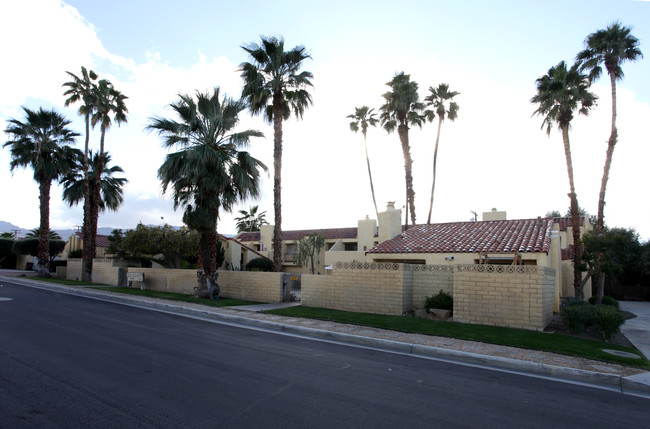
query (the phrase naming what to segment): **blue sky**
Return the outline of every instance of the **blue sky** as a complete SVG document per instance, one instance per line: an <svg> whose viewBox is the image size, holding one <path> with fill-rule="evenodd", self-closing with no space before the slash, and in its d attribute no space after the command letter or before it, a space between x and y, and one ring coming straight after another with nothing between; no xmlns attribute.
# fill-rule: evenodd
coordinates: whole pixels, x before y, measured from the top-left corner
<svg viewBox="0 0 650 429"><path fill-rule="evenodd" d="M619 139L608 189L606 216L610 226L635 227L646 240L650 238L649 204L644 187L648 182L650 74L650 1L403 1L333 1L310 4L303 2L128 1L116 0L104 4L93 1L30 0L0 4L0 53L10 66L0 69L0 121L21 116L21 105L55 107L67 115L80 132L84 127L74 108L64 108L61 84L67 80L65 70L78 73L82 65L111 80L128 97L129 123L109 131L106 144L115 162L127 171L126 202L119 212L103 214L99 226L131 228L139 222L181 224L182 211L174 212L168 196L163 196L155 174L166 154L157 137L142 130L153 115L170 115L166 106L179 94L218 86L235 98L242 88L237 66L247 59L241 45L259 41L259 35L282 35L288 46L305 45L313 57L303 68L314 73L314 105L300 122L292 119L285 123L283 183L283 228L288 229L356 226L357 220L373 213L361 136L350 132L346 116L364 104L378 109L393 73L404 71L420 84L420 97L443 81L461 93L457 98L460 109L457 121L443 123L433 218L434 222L468 221L472 211L506 210L509 218L534 218L554 209L565 212L568 207L568 182L561 136L555 129L547 138L529 100L535 93L535 79L561 60L572 62L587 35L617 20L632 27L647 58L624 65L625 79L619 83ZM609 129L610 101L608 82L605 78L591 88L602 98L590 117L574 119L571 136L578 201L590 212L595 214ZM403 160L397 137L378 128L369 130L368 143L379 210L390 200L403 207ZM0 218L27 229L38 225L37 187L28 171L8 172L8 150L0 150L0 198L20 204L2 204ZM435 125L411 131L418 222L427 221ZM243 115L241 127L261 129L267 138L251 142L250 152L272 166L272 128L260 118ZM58 229L81 224L81 207L68 208L60 200L60 188L53 189L51 224ZM236 210L258 204L272 220L272 179L264 177L262 199L242 203ZM233 214L222 213L218 229L222 233L235 233ZM98 147L98 130L91 138Z"/></svg>

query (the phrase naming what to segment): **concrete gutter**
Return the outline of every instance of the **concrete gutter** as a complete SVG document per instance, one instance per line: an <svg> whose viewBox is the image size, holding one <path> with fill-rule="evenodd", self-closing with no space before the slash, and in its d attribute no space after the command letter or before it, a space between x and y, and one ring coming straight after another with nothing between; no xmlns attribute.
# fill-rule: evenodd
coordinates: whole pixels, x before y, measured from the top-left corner
<svg viewBox="0 0 650 429"><path fill-rule="evenodd" d="M0 276L0 281L14 282L27 286L142 308L235 326L329 342L425 358L549 379L621 392L623 394L650 398L650 372L627 376L564 367L535 362L500 357L397 341L363 336L246 317L247 311L231 310L227 312L220 308L215 307L195 308L178 305L171 301L145 299L135 296L121 295L74 286L65 286L22 278L4 277ZM235 312L240 314L227 314Z"/></svg>

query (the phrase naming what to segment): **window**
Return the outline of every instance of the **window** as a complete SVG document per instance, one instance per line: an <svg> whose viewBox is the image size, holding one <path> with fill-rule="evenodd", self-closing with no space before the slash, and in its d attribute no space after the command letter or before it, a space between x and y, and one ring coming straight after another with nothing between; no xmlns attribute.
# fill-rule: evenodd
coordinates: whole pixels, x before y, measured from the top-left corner
<svg viewBox="0 0 650 429"><path fill-rule="evenodd" d="M344 250L347 251L356 251L358 250L358 246L356 242L352 242L348 243L344 243Z"/></svg>

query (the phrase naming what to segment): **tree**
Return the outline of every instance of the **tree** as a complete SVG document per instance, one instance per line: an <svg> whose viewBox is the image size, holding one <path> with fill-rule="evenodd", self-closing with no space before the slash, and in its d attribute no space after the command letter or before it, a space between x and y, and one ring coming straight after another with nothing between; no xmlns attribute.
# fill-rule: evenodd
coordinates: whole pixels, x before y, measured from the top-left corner
<svg viewBox="0 0 650 429"><path fill-rule="evenodd" d="M111 127L113 122L120 124L127 121L126 116L128 111L124 100L128 98L119 91L107 80L100 80L95 88L93 92L94 109L90 121L92 126L100 125L100 145L99 154L95 171L99 173L95 175L93 194L91 197L90 214L90 225L88 229L89 235L84 237L84 256L86 272L81 274L89 281L92 281L92 261L96 254L96 240L99 211L99 203L101 200L101 177L104 170L105 139L106 131Z"/></svg>
<svg viewBox="0 0 650 429"><path fill-rule="evenodd" d="M284 40L273 37L262 37L261 44L252 43L241 48L249 54L252 61L241 63L240 70L244 83L242 98L254 115L263 113L265 118L274 128L274 212L273 253L274 271L282 271L282 246L281 181L283 133L282 122L294 114L297 119L301 119L306 108L312 104L312 99L308 89L312 84L313 74L307 71L300 71L303 61L311 57L303 46L297 46L288 51L284 51Z"/></svg>
<svg viewBox="0 0 650 429"><path fill-rule="evenodd" d="M39 262L39 276L49 276L49 206L51 185L53 181L57 181L70 170L74 158L79 151L70 147L67 143L72 143L79 134L68 128L70 121L60 114L53 110L44 110L42 107L37 111L23 107L26 118L24 122L11 118L5 132L11 139L2 146L10 148L12 160L9 167L13 170L18 167L30 167L34 170L33 178L39 184L40 222L39 250L37 255Z"/></svg>
<svg viewBox="0 0 650 429"><path fill-rule="evenodd" d="M593 278L597 274L602 273L609 277L613 277L622 274L638 261L640 260L641 248L638 235L635 231L622 228L616 228L610 229L606 228L601 234L595 230L587 233L582 237L582 241L584 250L580 270L587 273L583 281L583 285L589 278Z"/></svg>
<svg viewBox="0 0 650 429"><path fill-rule="evenodd" d="M437 114L438 120L438 126L434 150L433 165L433 177L429 212L427 220L427 224L431 223L432 212L436 179L437 156L442 122L444 121L445 117L451 121L456 119L459 108L458 104L451 100L460 93L456 91L449 91L449 85L445 83L440 83L437 88L429 87L430 94L424 99L428 106L432 106L435 110L428 110L424 113L429 121L432 121Z"/></svg>
<svg viewBox="0 0 650 429"><path fill-rule="evenodd" d="M380 107L380 121L387 132L391 133L397 128L403 153L405 170L406 188L406 219L405 224L408 228L408 212L411 211L411 221L414 226L416 221L412 169L412 158L410 153L409 136L409 126L415 125L421 128L424 121L422 113L424 109L424 104L419 102L418 89L417 83L410 80L410 75L400 72L394 76L392 80L386 84L392 89L383 95L386 103Z"/></svg>
<svg viewBox="0 0 650 429"><path fill-rule="evenodd" d="M109 242L109 245L105 253L111 255L116 259L126 260L129 254L124 248L124 242L125 234L122 229L113 229L111 233L107 238Z"/></svg>
<svg viewBox="0 0 650 429"><path fill-rule="evenodd" d="M35 228L28 232L25 236L25 238L38 239L40 236L40 228ZM60 235L55 231L51 230L49 230L48 235L50 240L60 240L62 239Z"/></svg>
<svg viewBox="0 0 650 429"><path fill-rule="evenodd" d="M364 140L364 144L371 191L373 202L376 213L377 219L379 219L379 214L376 202L375 195L367 146L367 141L366 141L368 126L375 126L379 122L373 109L372 109L367 106L355 107L355 113L347 116L347 118L352 119L349 125L351 130L356 133L361 130Z"/></svg>
<svg viewBox="0 0 650 429"><path fill-rule="evenodd" d="M234 218L237 222L236 226L237 228L237 232L246 232L259 231L262 225L268 224L265 217L266 211L262 212L258 214L258 206L256 205L251 207L248 212L244 210L239 210L240 217Z"/></svg>
<svg viewBox="0 0 650 429"><path fill-rule="evenodd" d="M157 173L165 193L170 187L175 208L184 206L183 220L186 225L199 233L199 265L204 269L199 279L199 293L212 297L216 285L217 253L217 223L220 210L230 211L235 203L259 195L259 180L260 170L266 171L266 166L247 152L240 149L247 145L251 137L264 137L260 131L250 130L235 132L239 122L239 114L246 106L242 101L234 100L226 96L220 98L220 91L217 86L211 93L196 92L196 100L188 95L180 95L178 100L170 105L180 121L157 117L152 119L147 129L158 133L163 139L164 146L168 148L179 147L178 151L167 155Z"/></svg>
<svg viewBox="0 0 650 429"><path fill-rule="evenodd" d="M63 95L68 97L65 101L66 108L73 103L82 102L78 111L80 115L84 117L85 125L85 139L83 163L83 199L84 197L82 236L84 237L84 250L90 249L91 245L87 238L92 235L90 230L91 220L91 210L89 176L89 151L90 129L90 118L95 112L97 86L96 82L98 75L92 70L88 71L83 65L81 68L81 78L70 72L65 72L73 79L63 84L67 89ZM89 259L83 257L82 266L82 275L86 281L90 281L86 265ZM92 264L92 257L89 262Z"/></svg>
<svg viewBox="0 0 650 429"><path fill-rule="evenodd" d="M606 156L599 196L596 229L597 233L602 233L604 229L604 218L605 196L614 149L618 139L616 123L617 113L616 90L616 81L623 79L624 75L621 65L627 61L635 61L643 57L642 53L639 47L639 40L631 34L631 28L624 26L619 22L615 22L603 30L599 30L589 35L585 40L585 49L579 53L576 58L580 65L580 69L588 72L590 83L599 78L602 73L603 64L610 78L612 101L612 109L611 130L606 152ZM596 303L601 304L604 286L604 277L597 272Z"/></svg>
<svg viewBox="0 0 650 429"><path fill-rule="evenodd" d="M300 265L308 266L309 263L311 267L311 273L315 275L315 266L314 259L318 260L318 256L325 243L325 239L322 233L314 233L304 237L297 243L297 250L296 263Z"/></svg>
<svg viewBox="0 0 650 429"><path fill-rule="evenodd" d="M574 248L573 256L574 270L574 287L577 299L583 299L582 275L578 268L581 256L579 206L574 184L573 168L569 137L569 127L575 111L586 116L598 98L589 91L589 83L587 77L580 72L578 63L568 69L564 60L548 70L547 74L536 80L537 94L530 99L531 103L540 105L534 113L545 117L542 126L549 136L553 124L557 123L562 135L564 146L570 190L569 196L571 205L571 219Z"/></svg>
<svg viewBox="0 0 650 429"><path fill-rule="evenodd" d="M125 171L121 167L116 165L109 167L111 161L111 157L109 153L105 152L101 164L104 170L100 176L100 184L99 201L95 201L97 193L95 191L97 173L100 163L99 154L90 152L90 162L91 168L87 175L89 179L90 201L91 206L97 206L100 213L107 210L116 211L124 200L123 193L124 187L128 181L126 178L112 176L116 173L122 173ZM71 206L78 204L80 201L85 200L85 182L84 178L86 174L83 170L84 166L79 164L84 161L78 159L74 169L62 179L63 191L63 199Z"/></svg>
<svg viewBox="0 0 650 429"><path fill-rule="evenodd" d="M12 252L17 255L25 255L36 256L38 260L39 270L38 276L43 277L49 277L49 269L51 262L65 249L66 242L62 240L48 240L48 247L47 258L43 266L39 255L41 251L41 242L40 238L25 238L25 239L13 241ZM47 270L47 274L42 273L43 270Z"/></svg>
<svg viewBox="0 0 650 429"><path fill-rule="evenodd" d="M153 261L169 268L179 269L189 265L187 261L194 259L199 241L198 233L185 228L176 229L167 224L160 226L145 226L140 222L135 229L127 231L121 240L115 232L114 241L119 241L119 247L115 250L124 252L125 259Z"/></svg>

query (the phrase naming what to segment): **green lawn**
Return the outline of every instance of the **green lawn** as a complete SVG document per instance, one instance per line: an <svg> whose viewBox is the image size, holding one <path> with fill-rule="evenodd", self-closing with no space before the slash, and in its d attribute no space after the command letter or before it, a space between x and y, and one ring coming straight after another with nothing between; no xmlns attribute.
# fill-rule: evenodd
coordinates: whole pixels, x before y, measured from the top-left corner
<svg viewBox="0 0 650 429"><path fill-rule="evenodd" d="M224 307L261 304L258 302L228 298L220 298L215 300L196 298L195 296L191 295L176 293L152 291L153 290L142 290L138 288L116 287L93 287L93 289L98 289L107 291L140 296L159 298L176 301L180 301L200 304L215 307Z"/></svg>
<svg viewBox="0 0 650 429"><path fill-rule="evenodd" d="M320 308L313 308L300 306L266 311L268 313L285 316L317 319L349 324L379 328L403 332L455 338L535 350L552 352L567 355L576 356L650 369L650 362L645 358L640 360L616 356L602 351L602 349L620 350L642 356L637 350L605 342L585 339L559 334L540 332L518 329L460 323L447 321L436 321L409 317L350 312Z"/></svg>

